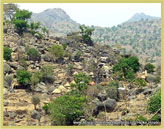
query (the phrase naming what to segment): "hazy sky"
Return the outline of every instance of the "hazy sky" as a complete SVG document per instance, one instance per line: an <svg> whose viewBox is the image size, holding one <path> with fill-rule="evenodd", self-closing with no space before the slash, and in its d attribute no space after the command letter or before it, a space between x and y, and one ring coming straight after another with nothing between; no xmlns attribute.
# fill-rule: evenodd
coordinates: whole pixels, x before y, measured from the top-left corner
<svg viewBox="0 0 164 129"><path fill-rule="evenodd" d="M22 9L26 9L35 13L38 13L43 11L49 8L60 8L64 10L73 20L81 24L92 25L105 27L109 27L120 24L121 23L126 21L130 18L136 13L140 13L142 12L148 15L154 16L161 17L161 4L159 3L79 3L81 4L77 3L19 3L18 6Z"/></svg>

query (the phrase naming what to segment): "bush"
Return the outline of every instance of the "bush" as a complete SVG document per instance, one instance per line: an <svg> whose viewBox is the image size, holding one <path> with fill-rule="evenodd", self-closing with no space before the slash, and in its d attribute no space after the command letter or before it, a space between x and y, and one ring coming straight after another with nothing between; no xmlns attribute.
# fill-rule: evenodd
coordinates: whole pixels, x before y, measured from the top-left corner
<svg viewBox="0 0 164 129"><path fill-rule="evenodd" d="M92 40L91 39L92 32L95 30L92 28L88 28L87 26L83 25L80 26L80 31L82 32L80 32L82 35L83 41L87 44L92 46L93 44Z"/></svg>
<svg viewBox="0 0 164 129"><path fill-rule="evenodd" d="M30 84L31 79L30 81L31 75L31 73L25 70L20 70L16 71L17 76L17 80L19 84L26 86L26 85Z"/></svg>
<svg viewBox="0 0 164 129"><path fill-rule="evenodd" d="M161 107L161 90L158 91L151 97L150 98L148 101L148 105L147 108L149 112L154 113L158 111Z"/></svg>
<svg viewBox="0 0 164 129"><path fill-rule="evenodd" d="M51 118L53 125L73 125L73 121L77 119L78 118L83 115L83 105L85 101L85 96L80 96L82 97L70 95L64 95L62 96L61 96L57 98L51 103L50 104L48 108L48 109L50 113Z"/></svg>
<svg viewBox="0 0 164 129"><path fill-rule="evenodd" d="M112 99L118 100L118 91L119 83L115 81L112 81L112 83L111 81L107 87L106 91L109 98L110 97Z"/></svg>
<svg viewBox="0 0 164 129"><path fill-rule="evenodd" d="M76 50L75 59L75 60L79 60L82 54L82 52L78 50L77 52Z"/></svg>
<svg viewBox="0 0 164 129"><path fill-rule="evenodd" d="M37 85L40 81L41 83L42 77L42 73L40 72L36 72L32 74L31 79L32 91L35 87L35 85Z"/></svg>
<svg viewBox="0 0 164 129"><path fill-rule="evenodd" d="M67 43L63 43L62 45L64 50L66 50L67 46Z"/></svg>
<svg viewBox="0 0 164 129"><path fill-rule="evenodd" d="M9 47L4 47L4 59L6 60L10 60L11 58L11 53L12 53L11 49L7 48Z"/></svg>
<svg viewBox="0 0 164 129"><path fill-rule="evenodd" d="M135 121L140 122L147 122L147 118L146 118L141 115L137 114L135 120Z"/></svg>
<svg viewBox="0 0 164 129"><path fill-rule="evenodd" d="M132 56L128 58L124 58L124 57L120 59L118 63L114 65L113 70L114 73L119 72L120 74L118 75L122 75L118 78L124 78L130 80L128 81L132 81L135 77L134 78L134 73L136 73L139 69L140 66L138 58L136 56Z"/></svg>
<svg viewBox="0 0 164 129"><path fill-rule="evenodd" d="M40 60L41 56L39 52L34 48L30 48L29 50L28 48L27 54L30 60L35 61Z"/></svg>
<svg viewBox="0 0 164 129"><path fill-rule="evenodd" d="M53 56L57 57L58 58L62 58L64 55L64 51L63 46L59 45L52 45L49 49L50 54Z"/></svg>
<svg viewBox="0 0 164 129"><path fill-rule="evenodd" d="M41 68L42 79L44 82L53 83L54 80L53 75L53 67L51 66L46 66L46 65Z"/></svg>
<svg viewBox="0 0 164 129"><path fill-rule="evenodd" d="M75 92L77 92L81 94L87 93L85 92L88 88L88 86L90 81L90 77L85 75L85 73L79 73L81 74L76 74L74 77L75 84L71 84L71 87L74 88Z"/></svg>
<svg viewBox="0 0 164 129"><path fill-rule="evenodd" d="M145 71L146 69L148 73L150 73L154 72L154 70L155 66L153 64L149 63L145 65Z"/></svg>
<svg viewBox="0 0 164 129"><path fill-rule="evenodd" d="M138 78L137 80L136 78L134 82L138 85L141 86L146 86L147 84L145 80L141 78Z"/></svg>
<svg viewBox="0 0 164 129"><path fill-rule="evenodd" d="M68 75L72 75L72 71L73 67L72 64L67 64L66 69Z"/></svg>
<svg viewBox="0 0 164 129"><path fill-rule="evenodd" d="M36 96L33 96L31 100L32 104L34 104L34 109L36 109L36 106L40 103L40 99Z"/></svg>
<svg viewBox="0 0 164 129"><path fill-rule="evenodd" d="M46 114L48 114L49 113L48 108L49 108L49 104L45 103L47 104L43 104L45 105L42 107Z"/></svg>

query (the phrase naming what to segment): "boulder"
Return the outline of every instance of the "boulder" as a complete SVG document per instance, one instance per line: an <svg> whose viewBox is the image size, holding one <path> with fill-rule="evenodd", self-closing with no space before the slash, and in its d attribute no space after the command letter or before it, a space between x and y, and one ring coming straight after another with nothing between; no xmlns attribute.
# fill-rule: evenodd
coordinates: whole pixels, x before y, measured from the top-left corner
<svg viewBox="0 0 164 129"><path fill-rule="evenodd" d="M96 103L96 106L94 110L93 111L93 115L97 116L100 111L105 111L106 110L108 112L113 111L116 105L116 100L114 99L108 99L103 102L100 102L100 101Z"/></svg>
<svg viewBox="0 0 164 129"><path fill-rule="evenodd" d="M39 112L36 110L34 110L31 115L32 118L35 119L40 120L41 116L40 112Z"/></svg>
<svg viewBox="0 0 164 129"><path fill-rule="evenodd" d="M120 100L124 100L126 96L126 89L122 87L119 87L118 90L118 95Z"/></svg>
<svg viewBox="0 0 164 129"><path fill-rule="evenodd" d="M109 57L100 57L100 62L103 63L109 63L110 61Z"/></svg>
<svg viewBox="0 0 164 129"><path fill-rule="evenodd" d="M107 99L107 94L105 93L98 93L98 95L97 96L100 101L103 101Z"/></svg>
<svg viewBox="0 0 164 129"><path fill-rule="evenodd" d="M9 102L4 101L4 106L8 106Z"/></svg>
<svg viewBox="0 0 164 129"><path fill-rule="evenodd" d="M48 90L49 93L53 92L55 88L55 86L51 86Z"/></svg>
<svg viewBox="0 0 164 129"><path fill-rule="evenodd" d="M149 83L155 82L156 78L156 76L152 74L148 74L147 78L146 76L146 81Z"/></svg>
<svg viewBox="0 0 164 129"><path fill-rule="evenodd" d="M5 74L8 73L12 72L11 71L11 69L10 65L9 65L6 63L3 64L3 69Z"/></svg>
<svg viewBox="0 0 164 129"><path fill-rule="evenodd" d="M60 92L66 92L66 88L62 85L61 84L58 88L60 90L62 91Z"/></svg>
<svg viewBox="0 0 164 129"><path fill-rule="evenodd" d="M70 87L70 83L68 82L63 86L66 87Z"/></svg>
<svg viewBox="0 0 164 129"><path fill-rule="evenodd" d="M10 118L13 119L18 115L14 112L11 112L9 115Z"/></svg>
<svg viewBox="0 0 164 129"><path fill-rule="evenodd" d="M56 89L51 93L56 94L61 94L61 90L60 89Z"/></svg>

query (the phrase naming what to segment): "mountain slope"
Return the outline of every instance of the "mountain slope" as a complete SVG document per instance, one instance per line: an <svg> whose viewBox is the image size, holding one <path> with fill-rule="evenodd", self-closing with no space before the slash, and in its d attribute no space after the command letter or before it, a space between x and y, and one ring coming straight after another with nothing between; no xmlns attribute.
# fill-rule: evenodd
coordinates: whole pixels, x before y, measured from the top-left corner
<svg viewBox="0 0 164 129"><path fill-rule="evenodd" d="M54 33L51 35L58 36L62 36L67 34L68 33L78 29L79 28L79 24L74 21L67 15L65 11L59 8L55 8L51 9L48 9L40 13L34 13L31 18L32 21L37 21L38 23L38 21L50 31L50 33Z"/></svg>
<svg viewBox="0 0 164 129"><path fill-rule="evenodd" d="M137 13L133 15L127 22L136 22L142 20L156 20L160 18L156 17L144 14L145 13Z"/></svg>

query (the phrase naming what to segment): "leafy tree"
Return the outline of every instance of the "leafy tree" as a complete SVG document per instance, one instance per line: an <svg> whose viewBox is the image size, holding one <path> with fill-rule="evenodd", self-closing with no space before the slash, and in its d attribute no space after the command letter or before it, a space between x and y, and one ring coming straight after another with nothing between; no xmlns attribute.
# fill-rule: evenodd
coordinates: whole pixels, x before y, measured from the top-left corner
<svg viewBox="0 0 164 129"><path fill-rule="evenodd" d="M42 73L40 72L36 72L32 74L31 79L31 83L32 87L31 87L33 91L35 87L42 79Z"/></svg>
<svg viewBox="0 0 164 129"><path fill-rule="evenodd" d="M74 77L75 85L74 82L72 85L71 83L71 87L75 90L74 91L81 94L85 94L85 92L88 88L89 83L90 81L90 77L85 75L85 73L81 73L74 75Z"/></svg>
<svg viewBox="0 0 164 129"><path fill-rule="evenodd" d="M139 60L136 56L132 56L128 58L124 58L124 57L120 59L118 63L114 65L113 70L114 73L118 72L122 73L122 77L120 78L125 77L123 78L130 80L131 82L134 78L134 73L138 71L140 66L139 61Z"/></svg>
<svg viewBox="0 0 164 129"><path fill-rule="evenodd" d="M19 84L26 86L29 84L30 84L31 79L30 81L31 75L31 73L25 70L20 70L16 71L17 76L17 80Z"/></svg>
<svg viewBox="0 0 164 129"><path fill-rule="evenodd" d="M5 60L10 60L11 59L11 55L12 51L10 48L6 47L4 47L4 55L3 55Z"/></svg>
<svg viewBox="0 0 164 129"><path fill-rule="evenodd" d="M150 73L154 72L154 70L155 66L153 64L149 63L145 65L145 71L146 69L148 73Z"/></svg>
<svg viewBox="0 0 164 129"><path fill-rule="evenodd" d="M92 28L88 28L87 26L83 25L80 26L80 31L82 32L80 32L82 35L83 41L87 44L91 46L93 46L93 43L91 39L92 32L95 30Z"/></svg>
<svg viewBox="0 0 164 129"><path fill-rule="evenodd" d="M15 14L13 15L12 22L14 24L17 31L20 36L21 34L22 36L23 32L27 31L27 29L29 26L27 21L31 16L32 12L30 12L26 10L17 10Z"/></svg>
<svg viewBox="0 0 164 129"><path fill-rule="evenodd" d="M30 48L29 50L28 48L27 54L30 60L31 60L35 61L40 60L41 56L39 52L34 48Z"/></svg>
<svg viewBox="0 0 164 129"><path fill-rule="evenodd" d="M52 83L54 81L53 74L53 67L48 65L44 65L41 69L42 79L45 83L46 82Z"/></svg>
<svg viewBox="0 0 164 129"><path fill-rule="evenodd" d="M40 99L36 96L33 96L31 100L31 101L34 105L34 109L36 109L36 106L40 103Z"/></svg>
<svg viewBox="0 0 164 129"><path fill-rule="evenodd" d="M85 96L71 95L66 95L68 94L61 96L56 98L53 102L49 104L48 110L50 113L51 118L53 125L73 125L73 121L77 119L78 118L83 115L84 111L83 112L84 103L86 99L86 97Z"/></svg>

